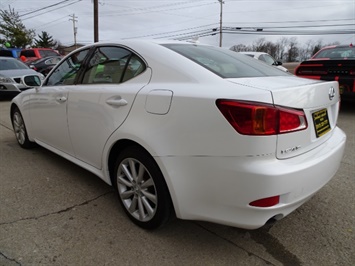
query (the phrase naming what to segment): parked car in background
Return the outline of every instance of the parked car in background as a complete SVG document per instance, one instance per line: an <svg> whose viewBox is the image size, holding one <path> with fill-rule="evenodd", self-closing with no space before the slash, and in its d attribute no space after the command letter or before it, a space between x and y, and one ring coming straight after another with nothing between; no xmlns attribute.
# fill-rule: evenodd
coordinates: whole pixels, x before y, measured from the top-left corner
<svg viewBox="0 0 355 266"><path fill-rule="evenodd" d="M325 82L299 78L241 54L218 47L174 41L125 40L115 43L97 43L83 47L71 53L55 66L46 78L42 86L22 92L12 100L10 114L16 138L21 147L30 149L34 142L60 155L93 173L115 188L118 200L129 218L137 225L147 229L156 228L166 223L173 214L182 219L201 220L250 229L261 227L270 220L283 218L308 200L334 176L341 163L346 140L345 134L336 126L340 102L337 81Z"/></svg>
<svg viewBox="0 0 355 266"><path fill-rule="evenodd" d="M62 58L62 56L48 56L50 57L41 58L33 61L29 63L29 67L42 74L45 76L49 73L52 68L58 63L59 63Z"/></svg>
<svg viewBox="0 0 355 266"><path fill-rule="evenodd" d="M319 51L310 59L301 63L295 70L295 75L306 78L321 80L334 80L338 81L341 95L343 100L355 100L355 47L352 45L341 45L324 47Z"/></svg>
<svg viewBox="0 0 355 266"><path fill-rule="evenodd" d="M44 76L30 68L19 60L14 58L8 57L0 57L0 96L11 95L15 95L30 87L23 83L23 78L28 75L37 75L42 81L44 78Z"/></svg>
<svg viewBox="0 0 355 266"><path fill-rule="evenodd" d="M3 48L5 49L0 49L0 57L8 57L19 58L21 50L23 49L20 48Z"/></svg>
<svg viewBox="0 0 355 266"><path fill-rule="evenodd" d="M50 56L60 56L60 54L54 50L50 48L31 48L27 49L23 49L20 53L20 57L22 56L26 57L26 63L32 61L42 58Z"/></svg>
<svg viewBox="0 0 355 266"><path fill-rule="evenodd" d="M288 72L288 69L282 66L282 62L280 61L275 60L272 56L267 53L263 52L239 52L241 53L251 57L259 60L269 65L277 67L277 68L286 72Z"/></svg>

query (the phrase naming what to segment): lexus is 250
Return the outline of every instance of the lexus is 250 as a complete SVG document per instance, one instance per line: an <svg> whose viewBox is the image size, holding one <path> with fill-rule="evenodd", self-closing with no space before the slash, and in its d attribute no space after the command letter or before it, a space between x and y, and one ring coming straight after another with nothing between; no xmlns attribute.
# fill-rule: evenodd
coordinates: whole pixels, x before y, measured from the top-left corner
<svg viewBox="0 0 355 266"><path fill-rule="evenodd" d="M14 98L11 104L11 118L17 140L22 148L31 148L35 143L58 154L93 173L115 188L118 200L128 216L135 224L147 229L159 228L173 216L183 219L206 221L249 229L259 228L271 219L281 219L308 200L334 176L340 165L346 140L345 134L337 126L339 107L339 87L336 81L327 82L300 78L253 59L226 49L201 44L172 41L127 40L110 43L98 43L80 48L67 56L51 70L42 85L26 90Z"/></svg>

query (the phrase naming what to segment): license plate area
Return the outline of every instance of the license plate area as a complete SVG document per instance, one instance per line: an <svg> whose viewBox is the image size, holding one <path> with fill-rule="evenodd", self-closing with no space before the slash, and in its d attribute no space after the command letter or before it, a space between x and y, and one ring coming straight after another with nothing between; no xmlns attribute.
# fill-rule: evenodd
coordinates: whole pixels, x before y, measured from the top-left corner
<svg viewBox="0 0 355 266"><path fill-rule="evenodd" d="M322 136L331 130L331 129L328 116L327 109L322 109L313 113L312 114L313 121L314 123L315 131L317 138L321 137Z"/></svg>

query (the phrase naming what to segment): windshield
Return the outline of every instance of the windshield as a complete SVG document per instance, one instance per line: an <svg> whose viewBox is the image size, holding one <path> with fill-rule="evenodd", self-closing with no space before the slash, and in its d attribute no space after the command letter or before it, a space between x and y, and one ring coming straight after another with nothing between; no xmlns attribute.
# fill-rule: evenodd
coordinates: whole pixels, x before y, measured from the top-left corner
<svg viewBox="0 0 355 266"><path fill-rule="evenodd" d="M28 67L24 64L18 60L16 59L8 58L10 59L0 59L0 70L4 70L19 69L28 69Z"/></svg>
<svg viewBox="0 0 355 266"><path fill-rule="evenodd" d="M269 66L262 62L238 53L225 49L216 47L190 44L164 44L164 46L186 57L223 78L259 77L264 76L279 76L290 75L285 72L281 71L276 68Z"/></svg>

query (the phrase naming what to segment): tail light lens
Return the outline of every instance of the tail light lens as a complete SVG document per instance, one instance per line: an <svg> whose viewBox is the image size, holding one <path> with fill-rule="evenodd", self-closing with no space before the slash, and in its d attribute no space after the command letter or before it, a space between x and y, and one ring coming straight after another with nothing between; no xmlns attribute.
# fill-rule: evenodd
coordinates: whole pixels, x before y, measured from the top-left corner
<svg viewBox="0 0 355 266"><path fill-rule="evenodd" d="M238 133L245 135L273 135L302 130L307 128L307 121L304 112L301 110L291 109L267 104L252 102L239 101L219 99L215 102L218 108L227 120Z"/></svg>

